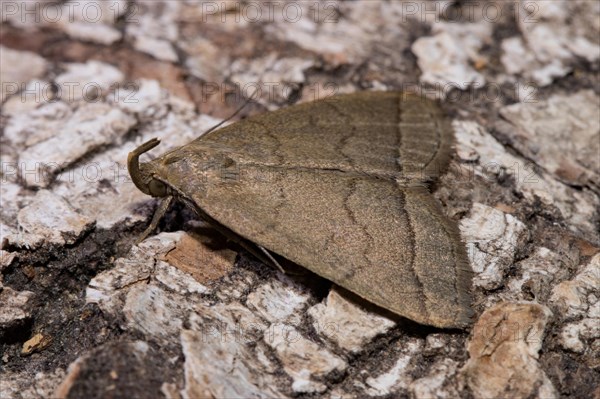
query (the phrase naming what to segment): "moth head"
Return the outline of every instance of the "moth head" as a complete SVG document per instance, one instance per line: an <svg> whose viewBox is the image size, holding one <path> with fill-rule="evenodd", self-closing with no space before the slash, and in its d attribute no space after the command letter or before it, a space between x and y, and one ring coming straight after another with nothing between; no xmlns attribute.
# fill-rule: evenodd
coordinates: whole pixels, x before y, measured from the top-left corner
<svg viewBox="0 0 600 399"><path fill-rule="evenodd" d="M155 197L165 197L171 195L170 188L159 176L158 172L153 164L149 163L139 163L139 156L156 146L161 142L155 138L138 147L133 151L129 153L127 165L129 173L134 183L138 189L148 195Z"/></svg>
<svg viewBox="0 0 600 399"><path fill-rule="evenodd" d="M164 197L172 195L171 187L165 183L155 174L151 172L148 182L146 186L148 190L148 194L154 197Z"/></svg>

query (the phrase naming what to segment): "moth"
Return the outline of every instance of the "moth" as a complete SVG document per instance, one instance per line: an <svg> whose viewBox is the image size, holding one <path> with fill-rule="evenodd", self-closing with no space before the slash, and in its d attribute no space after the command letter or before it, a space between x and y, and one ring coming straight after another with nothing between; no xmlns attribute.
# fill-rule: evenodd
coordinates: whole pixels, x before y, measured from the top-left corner
<svg viewBox="0 0 600 399"><path fill-rule="evenodd" d="M416 95L394 92L364 92L332 97L254 116L203 135L190 143L140 165L139 156L160 144L158 139L149 140L128 155L128 169L134 183L143 193L163 199L147 231L153 230L173 199L183 201L201 217L227 236L234 237L259 258L277 266L277 257L282 257L315 273L383 308L422 324L445 328L462 328L470 324L472 272L456 224L444 215L442 208L430 191L431 185L447 167L451 156L453 137L449 122L435 102Z"/></svg>

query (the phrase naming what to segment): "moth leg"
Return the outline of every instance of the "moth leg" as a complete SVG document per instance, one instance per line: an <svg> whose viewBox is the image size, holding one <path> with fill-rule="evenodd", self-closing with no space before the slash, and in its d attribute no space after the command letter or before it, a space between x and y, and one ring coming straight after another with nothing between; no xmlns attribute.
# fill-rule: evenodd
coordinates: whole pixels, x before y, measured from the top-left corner
<svg viewBox="0 0 600 399"><path fill-rule="evenodd" d="M153 216L152 220L150 224L144 231L136 241L136 245L143 241L151 233L156 229L160 221L165 214L171 204L173 200L173 196L169 196L163 198Z"/></svg>
<svg viewBox="0 0 600 399"><path fill-rule="evenodd" d="M268 250L263 247L259 245L256 246L263 252L263 253L283 274L287 274L286 272L276 259L274 258Z"/></svg>

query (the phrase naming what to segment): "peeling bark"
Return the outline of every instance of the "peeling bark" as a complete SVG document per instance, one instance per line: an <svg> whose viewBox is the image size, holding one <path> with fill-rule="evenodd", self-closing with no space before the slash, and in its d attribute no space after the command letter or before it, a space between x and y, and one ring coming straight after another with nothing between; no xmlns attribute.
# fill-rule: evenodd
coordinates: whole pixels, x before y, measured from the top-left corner
<svg viewBox="0 0 600 399"><path fill-rule="evenodd" d="M241 2L110 2L96 3L99 19L83 12L79 2L37 2L32 15L24 13L24 2L4 2L0 30L1 127L0 292L1 398L67 397L314 397L335 398L392 397L591 397L599 395L600 323L600 88L597 77L600 59L600 10L593 1L434 3L384 1L271 3ZM416 89L440 100L454 121L456 156L434 189L447 215L459 223L475 274L475 326L469 331L449 331L422 326L377 309L311 274L284 275L262 264L200 221L181 204L174 205L160 225L160 233L135 246L134 242L151 217L156 202L134 188L125 169L126 153L150 138L161 137L164 151L183 145L233 113L258 86L261 90L239 117L348 91ZM61 18L49 19L52 10L62 10Z"/></svg>

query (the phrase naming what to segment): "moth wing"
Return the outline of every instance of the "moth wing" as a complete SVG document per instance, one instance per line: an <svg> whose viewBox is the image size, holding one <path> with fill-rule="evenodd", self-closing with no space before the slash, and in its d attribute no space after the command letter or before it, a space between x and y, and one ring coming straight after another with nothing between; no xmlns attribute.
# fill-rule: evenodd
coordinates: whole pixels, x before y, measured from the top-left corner
<svg viewBox="0 0 600 399"><path fill-rule="evenodd" d="M204 135L187 146L202 148L209 146L223 152L228 152L230 157L242 163L258 162L264 165L342 170L390 176L404 175L413 179L432 180L448 165L452 141L452 132L448 122L435 102L415 95L393 92L363 92L347 95L335 96L312 102L293 106L255 116Z"/></svg>
<svg viewBox="0 0 600 399"><path fill-rule="evenodd" d="M421 323L442 327L460 327L469 323L471 274L463 245L454 224L445 217L436 201L422 183L434 178L448 163L452 139L450 127L435 103L408 94L373 92L334 97L256 116L210 133L156 160L177 172L169 174L168 181L205 214L230 230L328 279L376 304ZM212 160L219 166L230 168L219 173L205 173ZM205 170L201 175L193 171Z"/></svg>
<svg viewBox="0 0 600 399"><path fill-rule="evenodd" d="M433 196L423 187L402 187L396 181L334 171L275 168L257 165L245 165L236 178L216 178L204 183L204 191L187 193L208 216L239 235L276 253L351 291L369 301L420 323L442 327L461 327L469 324L471 274L464 249L455 226L445 217Z"/></svg>

